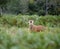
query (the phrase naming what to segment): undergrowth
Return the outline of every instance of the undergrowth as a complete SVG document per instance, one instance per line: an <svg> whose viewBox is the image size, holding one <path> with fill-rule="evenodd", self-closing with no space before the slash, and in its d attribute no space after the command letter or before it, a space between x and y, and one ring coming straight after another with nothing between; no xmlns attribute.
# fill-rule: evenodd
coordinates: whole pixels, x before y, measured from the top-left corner
<svg viewBox="0 0 60 49"><path fill-rule="evenodd" d="M8 15L10 16L6 15L2 15L4 16L0 17L0 49L60 49L60 17L58 16L43 16L45 17L39 16L41 17L34 15L30 16L26 15L16 15L18 16L14 15ZM28 20L29 20L32 19L34 20L36 25L40 25L40 24L45 26L48 28L44 31L40 32L30 32L29 28L28 27Z"/></svg>

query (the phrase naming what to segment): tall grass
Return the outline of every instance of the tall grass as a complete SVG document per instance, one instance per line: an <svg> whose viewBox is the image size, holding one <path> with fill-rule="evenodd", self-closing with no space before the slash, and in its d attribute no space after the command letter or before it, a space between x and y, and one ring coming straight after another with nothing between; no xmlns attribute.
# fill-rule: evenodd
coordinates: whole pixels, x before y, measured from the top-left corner
<svg viewBox="0 0 60 49"><path fill-rule="evenodd" d="M7 14L3 15L0 19L0 24L7 24L11 26L26 27L28 27L28 22L31 18L32 19L36 22L33 22L37 25L42 25L54 27L56 26L60 27L60 16L54 16L50 15L44 16L30 15L5 15Z"/></svg>
<svg viewBox="0 0 60 49"><path fill-rule="evenodd" d="M41 16L40 17L36 15L5 15L7 14L3 15L4 16L0 17L0 49L60 49L60 17L58 16L49 16L51 15L47 16L43 16L45 17ZM48 28L44 31L40 32L30 32L30 30L28 28L28 20L29 20L32 19L34 20L36 25L41 25L39 24L44 25Z"/></svg>
<svg viewBox="0 0 60 49"><path fill-rule="evenodd" d="M55 32L50 30L49 32L48 30L44 32L40 32L34 33L32 31L32 33L26 30L28 29L24 28L26 29L22 28L12 27L7 29L3 28L5 29L0 28L0 49L59 49L60 47L60 33L57 32L56 34ZM55 28L55 30L56 30L56 29ZM47 31L48 31L48 32L47 33Z"/></svg>

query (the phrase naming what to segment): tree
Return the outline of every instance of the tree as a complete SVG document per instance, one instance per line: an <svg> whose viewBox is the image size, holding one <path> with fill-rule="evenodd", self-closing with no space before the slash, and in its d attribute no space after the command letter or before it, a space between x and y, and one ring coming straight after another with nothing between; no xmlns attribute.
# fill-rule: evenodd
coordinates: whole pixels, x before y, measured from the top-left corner
<svg viewBox="0 0 60 49"><path fill-rule="evenodd" d="M50 14L51 15L59 15L60 11L60 0L53 0L55 1L51 0L0 0L0 15L2 14L2 10L3 12L4 10L3 11L4 7L6 12L7 11L7 13L13 13L11 14L15 13L13 14L20 14L18 13L24 14L28 14L26 13L31 14L44 15ZM7 10L6 10L6 9L7 9Z"/></svg>
<svg viewBox="0 0 60 49"><path fill-rule="evenodd" d="M8 0L0 0L0 17L2 15L2 11L4 6L6 5L7 1Z"/></svg>
<svg viewBox="0 0 60 49"><path fill-rule="evenodd" d="M28 13L28 1L30 0L9 0L11 1L7 3L7 8L9 13L19 14L20 13L24 14Z"/></svg>

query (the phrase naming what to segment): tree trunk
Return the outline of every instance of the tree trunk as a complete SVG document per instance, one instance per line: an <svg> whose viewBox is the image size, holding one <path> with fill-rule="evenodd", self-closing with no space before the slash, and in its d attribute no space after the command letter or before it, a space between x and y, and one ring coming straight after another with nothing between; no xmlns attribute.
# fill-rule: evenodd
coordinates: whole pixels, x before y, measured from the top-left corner
<svg viewBox="0 0 60 49"><path fill-rule="evenodd" d="M48 0L46 0L46 9L45 12L46 10L46 15L48 15Z"/></svg>
<svg viewBox="0 0 60 49"><path fill-rule="evenodd" d="M2 9L0 5L0 18L2 15Z"/></svg>

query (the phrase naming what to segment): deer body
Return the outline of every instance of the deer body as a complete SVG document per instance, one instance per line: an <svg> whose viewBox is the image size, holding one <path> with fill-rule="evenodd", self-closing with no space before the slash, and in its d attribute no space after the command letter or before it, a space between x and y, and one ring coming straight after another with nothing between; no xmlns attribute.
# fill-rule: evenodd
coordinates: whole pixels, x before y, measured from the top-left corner
<svg viewBox="0 0 60 49"><path fill-rule="evenodd" d="M44 26L40 25L36 26L38 25L34 25L32 20L30 20L29 23L29 28L31 31L38 32L42 31L46 28Z"/></svg>

